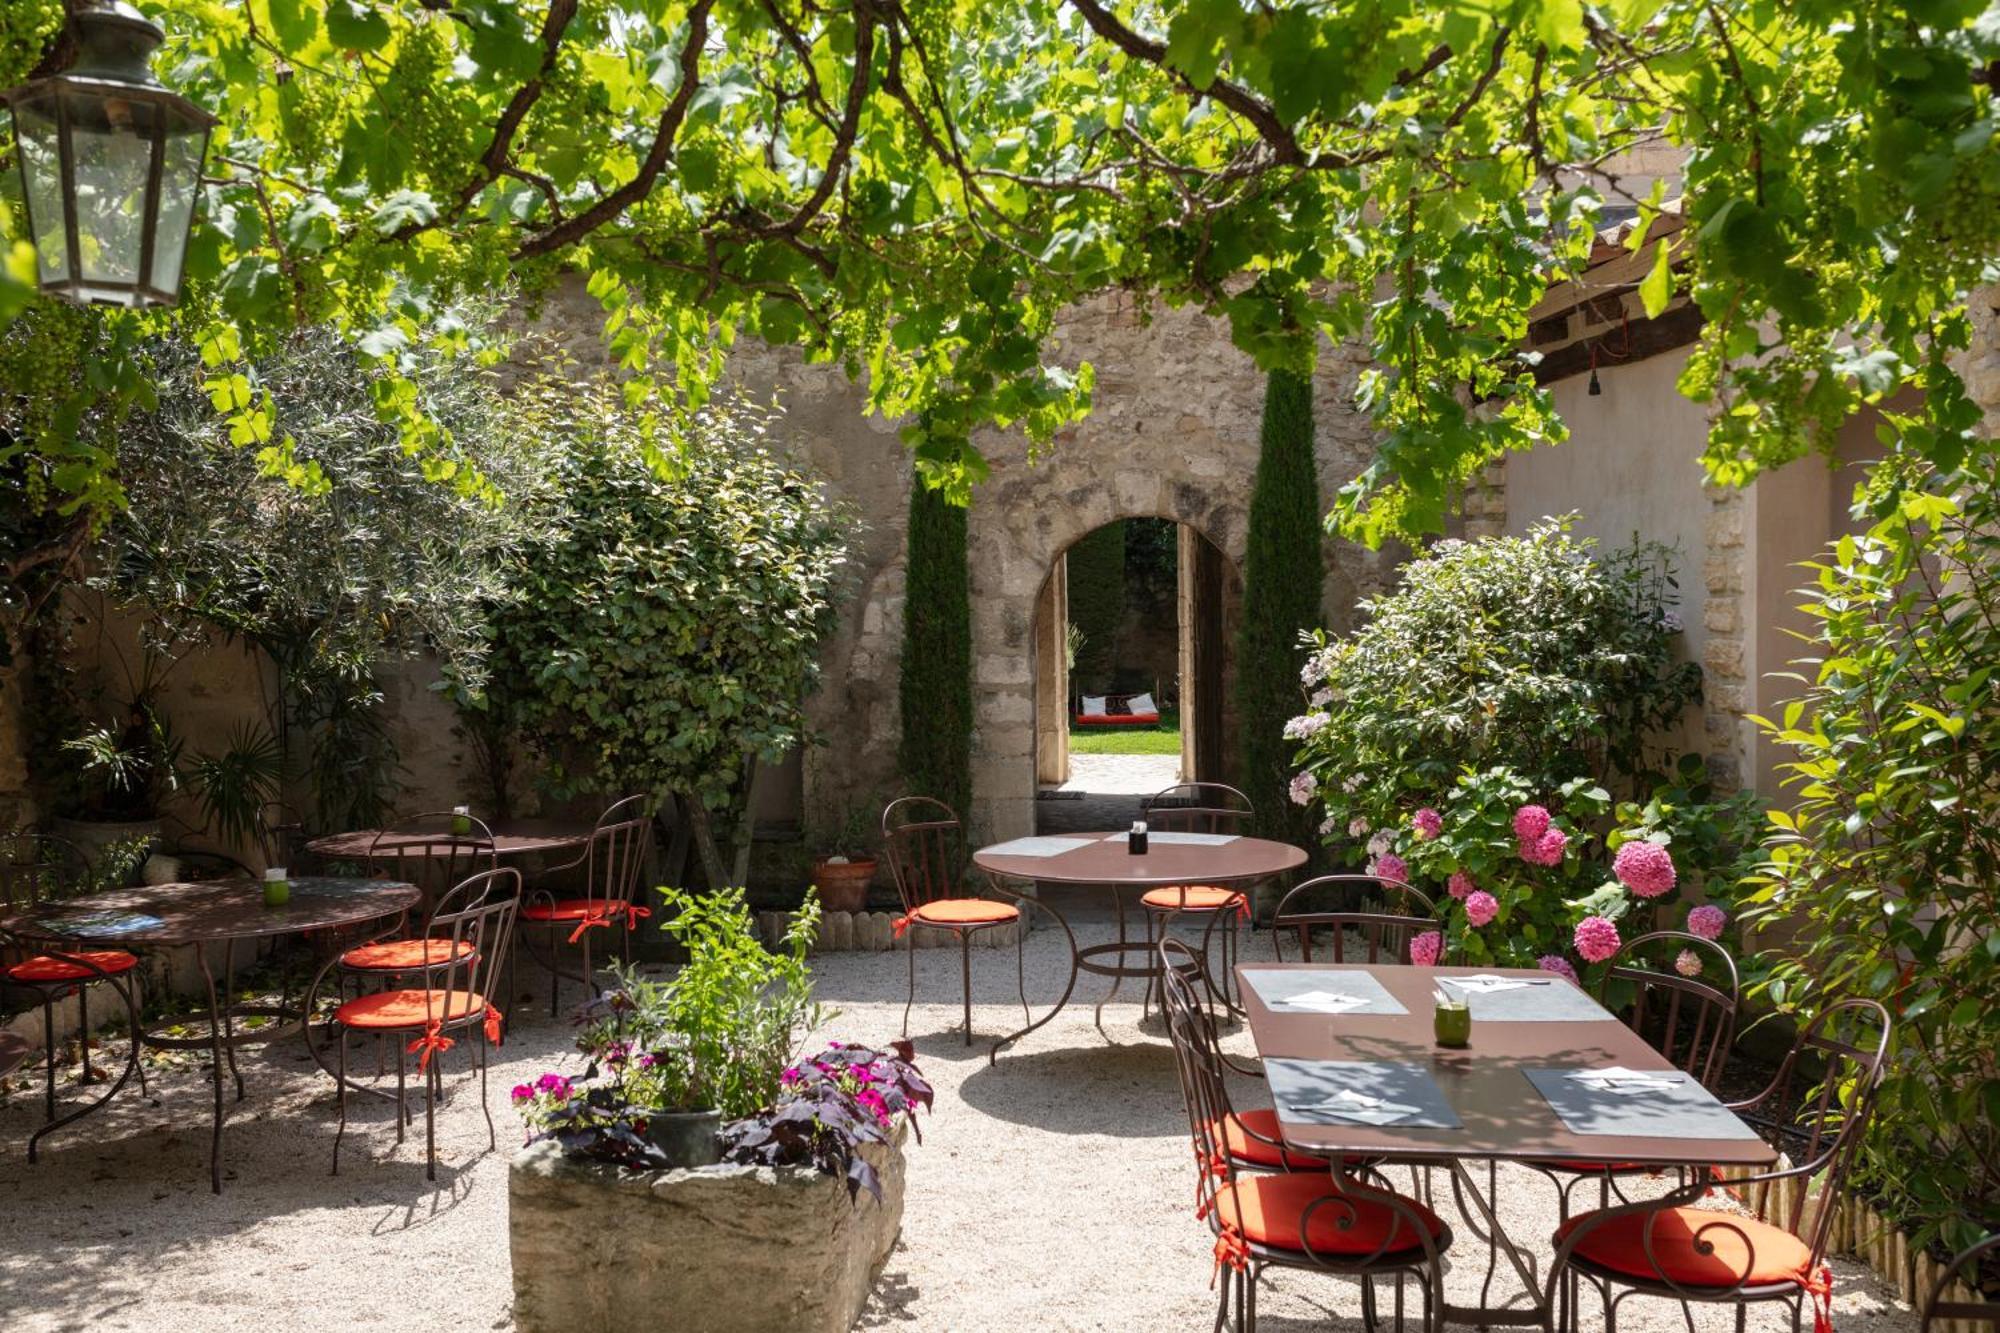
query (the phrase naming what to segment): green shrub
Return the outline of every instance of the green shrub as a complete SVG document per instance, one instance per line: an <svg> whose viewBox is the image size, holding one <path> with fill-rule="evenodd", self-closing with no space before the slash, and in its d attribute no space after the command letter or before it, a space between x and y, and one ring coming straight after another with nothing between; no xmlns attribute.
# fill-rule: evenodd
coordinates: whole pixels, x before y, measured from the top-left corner
<svg viewBox="0 0 2000 1333"><path fill-rule="evenodd" d="M1092 531L1069 548L1066 560L1066 589L1069 624L1077 633L1071 693L1103 693L1112 688L1112 674L1119 665L1114 659L1118 627L1125 608L1125 523L1115 521Z"/></svg>
<svg viewBox="0 0 2000 1333"><path fill-rule="evenodd" d="M1856 513L1874 522L1865 535L1843 538L1815 565L1804 608L1815 624L1801 694L1777 718L1758 721L1792 755L1786 779L1796 804L1771 814L1775 841L1751 909L1790 937L1763 989L1779 1005L1808 1012L1836 996L1873 996L1888 1005L1897 1018L1894 1061L1862 1152L1860 1178L1927 1241L1939 1237L1953 1250L1978 1237L2000 1214L2000 853L2000 699L1994 684L2000 657L2000 446L1971 439L1962 465L1947 471L1892 458L1874 471ZM1979 415L1960 398L1932 406L1968 427Z"/></svg>
<svg viewBox="0 0 2000 1333"><path fill-rule="evenodd" d="M1320 623L1323 569L1321 515L1314 450L1312 382L1291 371L1275 371L1268 377L1257 468L1249 513L1241 621L1236 656L1236 686L1240 756L1238 776L1257 810L1261 828L1287 841L1302 841L1309 826L1286 797L1293 746L1283 733L1287 719L1299 710L1299 669L1306 656L1305 636Z"/></svg>
<svg viewBox="0 0 2000 1333"><path fill-rule="evenodd" d="M1657 738L1700 698L1700 668L1673 659L1675 594L1668 553L1657 546L1635 546L1605 559L1567 533L1567 522L1546 520L1525 536L1441 543L1405 566L1398 590L1363 606L1365 625L1343 639L1321 641L1300 679L1311 693L1309 712L1291 728L1308 736L1305 755L1322 792L1336 792L1340 823L1364 814L1377 828L1440 798L1464 772L1504 765L1543 795L1585 775L1635 796L1645 796L1669 764Z"/></svg>
<svg viewBox="0 0 2000 1333"><path fill-rule="evenodd" d="M910 492L900 689L901 733L898 765L912 793L934 797L967 817L971 800L972 690L972 652L966 534L967 510L917 477Z"/></svg>
<svg viewBox="0 0 2000 1333"><path fill-rule="evenodd" d="M614 383L545 378L528 387L511 415L512 428L551 442L549 497L510 569L505 598L494 608L488 687L467 695L466 706L488 711L500 730L517 729L547 761L545 780L557 793L649 794L682 797L711 888L740 882L747 869L751 830L743 811L756 762L774 762L807 740L804 703L819 676L818 653L846 557L844 518L814 483L766 451L774 416L742 402L713 404L697 416L693 436L664 457ZM724 862L716 823L733 827L735 857Z"/></svg>

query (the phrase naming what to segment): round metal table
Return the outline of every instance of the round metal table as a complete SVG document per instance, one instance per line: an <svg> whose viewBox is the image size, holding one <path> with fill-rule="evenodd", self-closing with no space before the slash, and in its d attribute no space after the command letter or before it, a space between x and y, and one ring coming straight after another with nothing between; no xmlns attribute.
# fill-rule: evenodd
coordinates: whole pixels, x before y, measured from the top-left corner
<svg viewBox="0 0 2000 1333"><path fill-rule="evenodd" d="M372 851L411 855L462 853L468 836L434 832L382 835L382 829L361 829L321 836L305 843L307 851L329 860L364 861ZM565 820L522 819L492 823L494 855L503 858L575 850L588 843L595 829L594 823Z"/></svg>
<svg viewBox="0 0 2000 1333"><path fill-rule="evenodd" d="M350 926L401 914L420 900L414 884L370 879L299 876L291 878L290 901L282 906L266 906L261 882L243 879L149 886L48 903L0 920L0 929L24 939L45 941L57 947L76 944L132 950L192 945L206 987L209 1030L204 1037L182 1038L139 1034L145 1045L167 1049L209 1048L212 1056L214 1101L211 1153L211 1188L221 1193L225 1060L236 1083L238 1101L246 1096L241 1075L235 1068L234 1048L242 1039L231 1029L234 1018L256 1016L301 1019L304 1013L284 1006L224 1005L209 958L210 945L225 946L225 976L233 970L228 954L235 942Z"/></svg>
<svg viewBox="0 0 2000 1333"><path fill-rule="evenodd" d="M972 862L996 881L1009 880L1111 889L1117 920L1117 940L1080 947L1066 919L1053 907L1035 898L1036 905L1062 924L1072 951L1072 971L1062 996L1047 1014L995 1043L989 1056L1052 1020L1067 1005L1081 971L1114 978L1112 992L1097 1007L1100 1032L1102 1005L1115 995L1124 977L1155 979L1159 968L1148 941L1128 938L1122 891L1198 885L1250 886L1303 867L1308 857L1304 850L1274 841L1238 835L1154 831L1145 855L1131 854L1126 833L1082 833L1017 839L975 851ZM1002 888L1011 897L1027 896ZM1126 961L1135 952L1139 962Z"/></svg>

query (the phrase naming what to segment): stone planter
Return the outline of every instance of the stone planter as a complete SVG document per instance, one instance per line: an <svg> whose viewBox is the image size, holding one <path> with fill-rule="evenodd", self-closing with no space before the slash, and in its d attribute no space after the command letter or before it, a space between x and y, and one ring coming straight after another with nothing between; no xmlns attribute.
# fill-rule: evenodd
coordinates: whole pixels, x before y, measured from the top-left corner
<svg viewBox="0 0 2000 1333"><path fill-rule="evenodd" d="M626 1173L610 1166L566 1159L552 1142L531 1144L510 1167L509 1204L516 1326L524 1333L653 1333L665 1327L701 1328L704 1333L842 1333L853 1325L899 1232L905 1183L903 1147L908 1128L899 1128L893 1144L863 1149L880 1175L884 1197L879 1205L865 1191L850 1205L845 1182L803 1167L769 1168L726 1165L651 1173Z"/></svg>

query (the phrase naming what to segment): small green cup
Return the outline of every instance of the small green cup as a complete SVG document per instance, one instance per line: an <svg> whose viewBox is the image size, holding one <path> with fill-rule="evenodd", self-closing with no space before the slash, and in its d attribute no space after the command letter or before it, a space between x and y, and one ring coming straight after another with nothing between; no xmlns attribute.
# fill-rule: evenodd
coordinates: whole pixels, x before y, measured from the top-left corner
<svg viewBox="0 0 2000 1333"><path fill-rule="evenodd" d="M1457 1049L1469 1046L1471 1030L1471 1017L1469 1004L1461 1003L1456 1005L1438 1004L1434 1012L1434 1032L1437 1046Z"/></svg>
<svg viewBox="0 0 2000 1333"><path fill-rule="evenodd" d="M262 883L263 900L266 907L280 907L289 903L291 888L289 879L281 877L266 877Z"/></svg>

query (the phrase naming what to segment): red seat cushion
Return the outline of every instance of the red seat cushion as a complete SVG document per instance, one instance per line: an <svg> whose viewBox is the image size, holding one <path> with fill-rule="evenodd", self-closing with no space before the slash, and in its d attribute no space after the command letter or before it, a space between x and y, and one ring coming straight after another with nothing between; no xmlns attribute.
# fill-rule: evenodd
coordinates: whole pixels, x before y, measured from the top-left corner
<svg viewBox="0 0 2000 1333"><path fill-rule="evenodd" d="M1148 908L1200 912L1238 908L1245 901L1240 891L1220 886L1192 885L1155 888L1142 895L1141 902Z"/></svg>
<svg viewBox="0 0 2000 1333"><path fill-rule="evenodd" d="M4 973L9 980L19 983L57 983L96 979L100 974L70 961L43 955L37 955L7 968ZM107 974L117 974L129 971L137 966L138 959L130 953L116 950L65 950L70 957L86 960Z"/></svg>
<svg viewBox="0 0 2000 1333"><path fill-rule="evenodd" d="M949 898L922 904L909 917L919 924L942 926L961 926L999 923L1017 919L1019 910L1009 904L978 898Z"/></svg>
<svg viewBox="0 0 2000 1333"><path fill-rule="evenodd" d="M1323 1171L1328 1167L1328 1159L1285 1149L1280 1145L1281 1135L1275 1110L1266 1108L1238 1112L1222 1128L1221 1138L1224 1149L1233 1159L1263 1167Z"/></svg>
<svg viewBox="0 0 2000 1333"><path fill-rule="evenodd" d="M361 946L344 952L340 958L340 966L351 969L396 971L413 970L445 963L454 958L467 958L475 952L472 943L463 939L454 943L444 939L415 939L393 941Z"/></svg>
<svg viewBox="0 0 2000 1333"><path fill-rule="evenodd" d="M542 921L577 921L594 914L609 917L622 916L627 905L619 900L578 898L553 901L538 901L525 904L520 911L520 917L525 920Z"/></svg>
<svg viewBox="0 0 2000 1333"><path fill-rule="evenodd" d="M1311 1254L1361 1257L1416 1248L1421 1240L1407 1218L1383 1202L1338 1194L1327 1174L1238 1175L1233 1186L1219 1186L1214 1197L1219 1225L1236 1228L1246 1240L1275 1249L1301 1251L1301 1221L1307 1207L1329 1197L1337 1200L1316 1209L1306 1221L1305 1243ZM1411 1199L1401 1200L1434 1239L1443 1235L1443 1223L1433 1212Z"/></svg>
<svg viewBox="0 0 2000 1333"><path fill-rule="evenodd" d="M485 998L475 992L414 989L393 989L344 1002L335 1011L336 1020L347 1027L380 1030L422 1029L431 1021L448 1022L481 1014L486 1006Z"/></svg>
<svg viewBox="0 0 2000 1333"><path fill-rule="evenodd" d="M1720 1287L1806 1282L1811 1268L1811 1249L1789 1231L1745 1216L1691 1207L1674 1207L1602 1219L1599 1213L1586 1213L1572 1218L1555 1233L1558 1244L1579 1228L1589 1227L1573 1252L1575 1256L1604 1269L1647 1281L1659 1281L1662 1275L1681 1286ZM1699 1253L1697 1243L1713 1251Z"/></svg>

